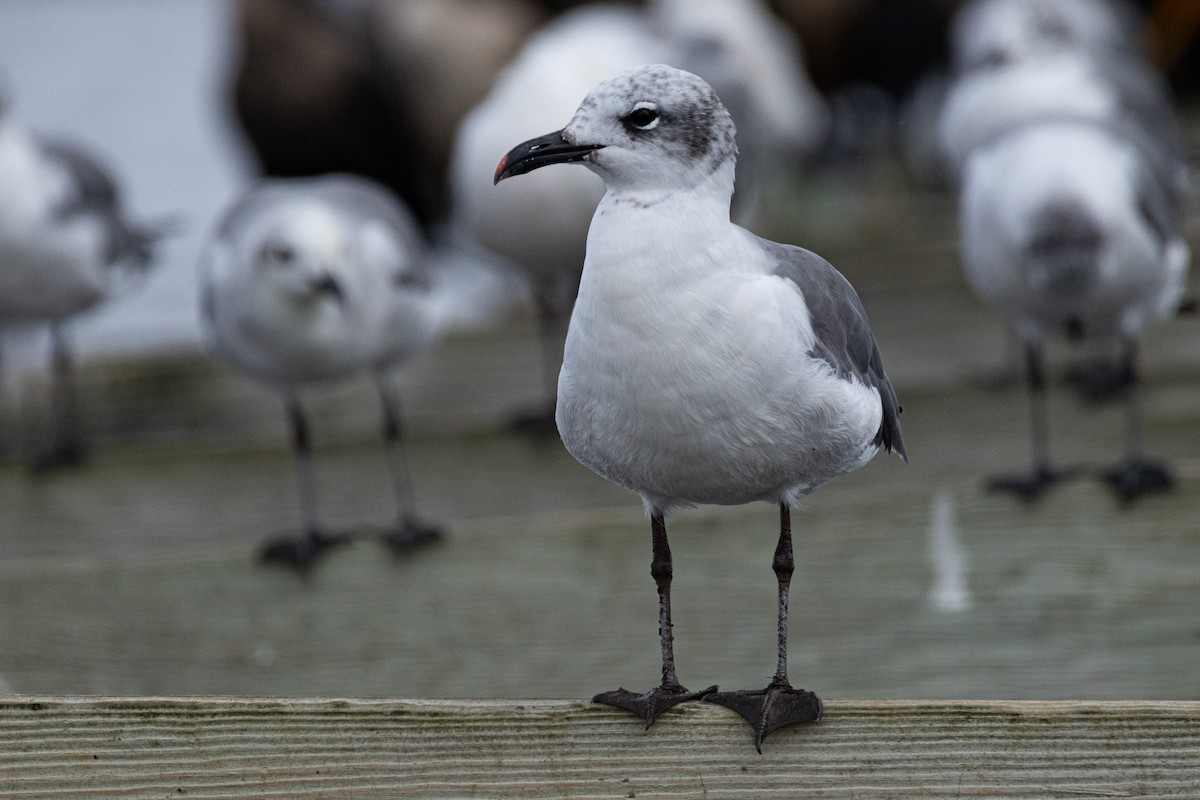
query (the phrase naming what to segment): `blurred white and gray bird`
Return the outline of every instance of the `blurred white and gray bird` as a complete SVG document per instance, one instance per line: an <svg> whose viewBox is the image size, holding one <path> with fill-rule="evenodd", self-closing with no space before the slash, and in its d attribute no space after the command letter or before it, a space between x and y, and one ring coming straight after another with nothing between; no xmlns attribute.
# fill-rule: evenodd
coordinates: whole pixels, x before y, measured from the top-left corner
<svg viewBox="0 0 1200 800"><path fill-rule="evenodd" d="M1189 156L1187 142L1166 83L1146 57L1139 11L1122 0L977 0L964 6L954 19L950 40L957 74L945 97L937 127L946 173L956 180L975 150L995 148L1008 135L1024 136L1030 125L1078 120L1105 127L1125 141L1152 173L1164 208L1157 216L1178 217L1189 195ZM1070 368L1068 375L1076 390L1089 399L1104 399L1123 388L1125 370L1091 354L1083 366ZM1017 376L1018 334L1013 334L1012 366L999 371L1002 377ZM1011 184L1004 190L1011 194L1020 190Z"/></svg>
<svg viewBox="0 0 1200 800"><path fill-rule="evenodd" d="M1186 141L1166 83L1148 61L1138 36L1137 13L1129 6L1109 0L1064 0L1052 3L1035 0L979 0L964 7L954 20L951 38L956 77L947 95L938 125L945 156L956 171L972 151L1012 127L1043 116L1067 116L1110 122L1135 123L1142 127L1146 139L1180 162L1181 186L1187 157Z"/></svg>
<svg viewBox="0 0 1200 800"><path fill-rule="evenodd" d="M828 262L807 250L762 239L730 221L736 157L734 122L709 85L698 76L667 66L653 64L618 73L589 92L565 128L513 147L496 169L496 182L552 164L579 162L602 177L607 187L590 227L579 294L571 316L557 394L557 426L565 446L580 462L604 478L639 493L651 520L654 577L660 598L661 685L641 695L622 689L597 695L595 700L631 711L651 724L657 715L680 702L705 697L737 711L754 727L756 747L779 726L820 718L822 705L814 693L793 689L787 679L788 594L793 567L790 508L824 482L863 466L882 448L904 456L898 404L860 300L851 285ZM730 505L757 501L779 505L781 529L773 563L779 594L777 670L768 688L746 692L687 691L675 673L670 606L671 560L665 520L673 508L703 503Z"/></svg>
<svg viewBox="0 0 1200 800"><path fill-rule="evenodd" d="M396 521L382 531L379 538L398 552L437 538L439 530L417 519L402 438L402 421L395 375L397 367L429 347L438 332L437 300L427 268L425 250L411 215L389 192L371 181L342 174L314 178L264 180L252 187L226 211L200 261L200 288L204 334L212 352L228 365L281 394L289 421L296 460L303 529L298 536L285 536L265 543L262 558L305 570L331 546L347 541L347 536L326 531L318 519L308 420L300 399L306 391L333 382L368 376L375 382L382 404L384 437L390 461L397 506Z"/></svg>
<svg viewBox="0 0 1200 800"><path fill-rule="evenodd" d="M745 161L760 168L746 170L737 188L742 222L753 216L762 183L780 172L780 163L792 163L818 146L829 123L827 109L804 73L799 45L757 0L726 0L698 5L659 0L643 11L618 5L586 6L560 15L532 36L511 64L498 77L490 95L464 120L457 134L451 167L454 222L484 247L519 266L529 277L540 322L547 405L520 420L533 430L552 430L552 397L561 357L564 319L574 297L582 265L587 228L604 189L601 181L582 171L552 171L494 189L488 180L497 152L559 123L574 111L579 98L603 78L624 69L665 60L692 69L715 85L743 130Z"/></svg>
<svg viewBox="0 0 1200 800"><path fill-rule="evenodd" d="M1033 465L1029 474L997 479L992 485L1032 499L1065 473L1052 464L1049 453L1043 368L1043 344L1054 337L1077 341L1116 341L1122 352L1121 378L1127 402L1127 445L1123 461L1103 475L1125 500L1171 485L1167 469L1143 457L1136 357L1138 338L1146 327L1173 314L1178 307L1190 258L1189 249L1180 232L1180 207L1175 196L1174 164L1134 126L1073 119L1033 121L976 150L967 161L961 193L961 225L965 275L971 287L985 301L1003 312L1023 341L1032 407Z"/></svg>
<svg viewBox="0 0 1200 800"><path fill-rule="evenodd" d="M49 442L34 458L33 467L43 468L80 463L85 451L77 421L73 383L73 359L66 328L71 319L139 286L152 263L156 245L171 225L134 222L126 215L117 181L101 161L76 142L43 136L26 128L11 109L4 92L0 88L0 326L8 329L35 324L50 325L52 388L51 408L52 430Z"/></svg>
<svg viewBox="0 0 1200 800"><path fill-rule="evenodd" d="M1042 53L1068 50L1105 57L1114 55L1137 58L1145 57L1140 13L1133 5L1123 0L974 0L962 6L953 19L950 34L951 53L956 71L965 72L981 67L1000 66Z"/></svg>

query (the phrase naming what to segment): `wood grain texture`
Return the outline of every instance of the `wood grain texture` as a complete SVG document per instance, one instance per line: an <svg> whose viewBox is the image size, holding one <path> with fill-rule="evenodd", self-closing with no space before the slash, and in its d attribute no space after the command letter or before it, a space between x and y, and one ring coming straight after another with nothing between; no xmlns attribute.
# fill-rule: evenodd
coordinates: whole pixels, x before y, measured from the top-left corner
<svg viewBox="0 0 1200 800"><path fill-rule="evenodd" d="M647 732L629 715L580 701L412 700L221 698L12 698L0 700L0 796L7 798L510 798L944 798L1200 797L1200 702L1013 702L833 701L821 723L779 731L768 739L761 757L753 751L749 727L724 709L696 704L673 711Z"/></svg>

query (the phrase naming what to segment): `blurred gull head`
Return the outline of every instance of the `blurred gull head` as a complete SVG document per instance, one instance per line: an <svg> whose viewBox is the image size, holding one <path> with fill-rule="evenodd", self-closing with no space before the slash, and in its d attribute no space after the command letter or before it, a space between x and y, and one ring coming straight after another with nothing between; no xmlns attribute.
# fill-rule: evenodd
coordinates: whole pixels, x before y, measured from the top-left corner
<svg viewBox="0 0 1200 800"><path fill-rule="evenodd" d="M955 18L951 33L951 42L955 65L959 72L1000 67L1032 57L1067 52L1095 55L1114 54L1130 57L1139 57L1142 48L1136 34L1140 30L1137 11L1122 0L976 0L964 7Z"/></svg>

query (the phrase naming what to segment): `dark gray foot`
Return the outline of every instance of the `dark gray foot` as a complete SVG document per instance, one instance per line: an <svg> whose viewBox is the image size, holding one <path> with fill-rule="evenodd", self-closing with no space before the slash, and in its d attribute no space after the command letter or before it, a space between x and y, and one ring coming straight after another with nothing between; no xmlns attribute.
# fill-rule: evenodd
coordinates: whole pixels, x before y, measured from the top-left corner
<svg viewBox="0 0 1200 800"><path fill-rule="evenodd" d="M823 716L823 706L820 700L814 693L800 689L795 689L785 681L778 681L761 690L754 691L716 692L705 697L705 701L719 704L737 712L751 725L755 732L755 748L761 754L762 741L772 732L787 725L817 721Z"/></svg>
<svg viewBox="0 0 1200 800"><path fill-rule="evenodd" d="M600 693L593 697L593 702L610 705L629 711L644 720L646 729L653 724L658 715L681 703L703 699L717 690L715 685L698 692L690 692L681 686L668 687L657 687L641 694L622 689Z"/></svg>
<svg viewBox="0 0 1200 800"><path fill-rule="evenodd" d="M421 522L415 519L407 519L379 533L378 538L389 550L394 556L398 557L406 555L418 548L441 540L443 536L443 530L436 526Z"/></svg>
<svg viewBox="0 0 1200 800"><path fill-rule="evenodd" d="M333 534L311 533L305 535L280 537L269 540L260 548L259 557L260 563L287 567L306 575L318 559L332 548L350 542L350 537L344 534Z"/></svg>
<svg viewBox="0 0 1200 800"><path fill-rule="evenodd" d="M1037 469L1028 473L1016 475L998 476L988 480L987 487L989 491L1002 492L1013 494L1027 502L1032 502L1040 498L1048 488L1063 478L1063 474L1045 469Z"/></svg>
<svg viewBox="0 0 1200 800"><path fill-rule="evenodd" d="M1107 482L1122 501L1130 502L1148 493L1167 491L1173 487L1174 481L1172 474L1164 465L1151 462L1137 461L1130 461L1102 474L1102 479Z"/></svg>
<svg viewBox="0 0 1200 800"><path fill-rule="evenodd" d="M87 450L79 441L65 441L48 446L35 453L29 464L29 469L36 474L44 474L55 470L71 468L82 466L87 461Z"/></svg>
<svg viewBox="0 0 1200 800"><path fill-rule="evenodd" d="M518 434L541 439L557 437L558 433L555 418L555 407L552 402L548 407L541 407L530 409L515 416L511 424L512 430Z"/></svg>

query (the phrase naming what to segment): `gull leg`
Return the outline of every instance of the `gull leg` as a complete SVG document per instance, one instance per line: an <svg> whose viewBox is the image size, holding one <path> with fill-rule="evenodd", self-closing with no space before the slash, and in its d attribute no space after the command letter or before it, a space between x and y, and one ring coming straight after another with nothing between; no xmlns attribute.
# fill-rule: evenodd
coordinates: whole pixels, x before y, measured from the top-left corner
<svg viewBox="0 0 1200 800"><path fill-rule="evenodd" d="M264 542L260 550L260 560L264 563L275 563L292 568L301 573L307 573L318 558L331 548L349 541L348 537L342 534L327 534L322 532L317 519L315 477L313 470L309 427L301 405L297 399L289 398L284 402L291 430L293 450L295 456L298 496L301 511L303 528L300 535L282 536Z"/></svg>
<svg viewBox="0 0 1200 800"><path fill-rule="evenodd" d="M562 362L562 352L565 336L563 325L564 319L555 302L553 281L547 281L542 285L535 287L534 296L538 317L538 334L543 386L543 399L539 405L517 415L513 422L513 429L520 433L537 437L550 437L557 436L555 413L558 377Z"/></svg>
<svg viewBox="0 0 1200 800"><path fill-rule="evenodd" d="M1140 379L1137 369L1137 343L1130 338L1125 340L1123 350L1123 370L1129 377L1125 398L1126 430L1127 439L1124 459L1119 465L1103 473L1102 478L1108 482L1121 501L1129 502L1149 492L1169 490L1173 485L1173 477L1165 465L1147 460L1143 454L1142 417Z"/></svg>
<svg viewBox="0 0 1200 800"><path fill-rule="evenodd" d="M718 692L708 695L704 700L730 708L742 716L755 730L755 749L760 753L763 740L773 731L788 725L820 720L823 712L822 702L814 693L792 687L788 679L787 668L788 613L790 584L794 568L794 563L789 506L780 503L780 534L772 565L777 578L778 588L778 616L777 669L769 685L761 690L746 690L730 692Z"/></svg>
<svg viewBox="0 0 1200 800"><path fill-rule="evenodd" d="M700 699L716 690L716 685L699 692L690 692L679 683L675 670L670 599L670 590L673 574L671 557L663 515L659 511L651 515L653 552L651 570L659 595L659 629L662 659L662 681L660 686L640 694L623 689L600 693L593 697L593 702L611 705L631 712L644 719L646 729L653 724L658 715L683 702Z"/></svg>
<svg viewBox="0 0 1200 800"><path fill-rule="evenodd" d="M1029 473L1017 475L999 476L989 480L988 485L989 490L1011 492L1027 502L1038 499L1049 486L1064 476L1050 466L1048 421L1045 379L1041 343L1027 341L1025 351L1027 381L1030 400L1033 465Z"/></svg>
<svg viewBox="0 0 1200 800"><path fill-rule="evenodd" d="M396 555L402 555L421 545L434 542L441 538L442 532L438 527L419 521L414 512L413 490L403 443L403 430L398 391L394 381L389 375L381 374L376 377L376 385L380 395L383 418L383 437L387 451L397 506L397 521L395 525L381 534L379 539Z"/></svg>
<svg viewBox="0 0 1200 800"><path fill-rule="evenodd" d="M79 428L75 386L75 366L71 351L61 324L56 322L50 325L52 386L51 393L51 431L49 443L35 456L30 466L34 472L44 472L63 467L78 466L84 462L86 455Z"/></svg>

